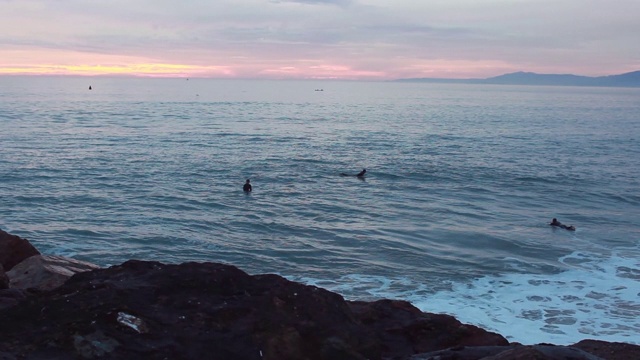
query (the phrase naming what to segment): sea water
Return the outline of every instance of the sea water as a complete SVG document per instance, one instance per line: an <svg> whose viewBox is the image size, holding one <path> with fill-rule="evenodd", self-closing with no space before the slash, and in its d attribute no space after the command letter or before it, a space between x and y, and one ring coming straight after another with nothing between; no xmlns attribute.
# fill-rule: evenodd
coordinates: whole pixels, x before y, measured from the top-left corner
<svg viewBox="0 0 640 360"><path fill-rule="evenodd" d="M640 344L640 89L422 84L371 82L29 77L2 77L0 83L0 228L30 240L41 252L73 257L108 267L133 258L166 262L211 261L232 264L250 273L277 273L290 279L336 291L348 299L374 300L381 298L406 299L424 311L452 314L462 321L504 334L511 342L568 344L587 338ZM573 233L547 225L553 217L578 229ZM246 179L251 179L253 193L245 194L241 189ZM366 167L366 179L339 175L356 173Z"/></svg>

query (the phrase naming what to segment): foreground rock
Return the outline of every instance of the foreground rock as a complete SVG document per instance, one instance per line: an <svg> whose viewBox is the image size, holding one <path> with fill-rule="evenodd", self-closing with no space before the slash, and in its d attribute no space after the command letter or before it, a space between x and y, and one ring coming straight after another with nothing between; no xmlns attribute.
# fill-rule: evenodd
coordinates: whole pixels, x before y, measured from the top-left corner
<svg viewBox="0 0 640 360"><path fill-rule="evenodd" d="M597 356L577 348L544 344L529 346L513 345L507 347L499 346L457 347L434 352L421 354L410 357L410 360L602 360L603 358Z"/></svg>
<svg viewBox="0 0 640 360"><path fill-rule="evenodd" d="M9 289L0 291L0 304L13 302L0 311L0 359L278 359L315 359L514 360L518 359L559 360L637 359L640 347L635 345L585 341L571 347L547 345L524 346L507 342L502 336L459 322L451 316L423 313L407 302L386 300L369 303L345 301L341 296L322 289L292 282L275 275L249 275L232 266L209 263L191 263L168 265L155 262L130 261L121 265L77 274L60 287L51 291Z"/></svg>
<svg viewBox="0 0 640 360"><path fill-rule="evenodd" d="M62 285L72 276L77 273L98 269L97 265L90 263L60 256L35 255L28 258L13 267L6 275L10 280L9 287L13 288L22 289L52 290Z"/></svg>
<svg viewBox="0 0 640 360"><path fill-rule="evenodd" d="M40 252L28 241L15 235L10 234L0 229L0 264L4 269L4 271L9 271L16 265L29 257L40 254Z"/></svg>
<svg viewBox="0 0 640 360"><path fill-rule="evenodd" d="M261 275L251 276L232 266L211 263L168 265L152 262L130 261L119 266L77 274L58 289L29 296L18 305L0 312L0 352L36 359L43 358L69 359L82 358L124 359L129 358L170 359L358 359L406 358L419 351L433 351L452 346L480 343L492 345L506 345L507 341L499 335L460 323L452 317L422 313L407 303L387 301L373 303L370 307L363 303L347 303L341 296L322 289L292 282L275 275Z"/></svg>
<svg viewBox="0 0 640 360"><path fill-rule="evenodd" d="M381 300L376 302L348 302L349 306L358 320L374 332L375 340L382 348L384 356L404 359L414 354L427 352L451 347L489 345L509 345L508 341L500 335L483 330L474 326L464 325L451 316L439 314L424 313L409 303L404 301Z"/></svg>
<svg viewBox="0 0 640 360"><path fill-rule="evenodd" d="M578 348L608 360L619 360L640 359L640 346L623 343L616 343L593 340L583 340L571 346L577 348Z"/></svg>

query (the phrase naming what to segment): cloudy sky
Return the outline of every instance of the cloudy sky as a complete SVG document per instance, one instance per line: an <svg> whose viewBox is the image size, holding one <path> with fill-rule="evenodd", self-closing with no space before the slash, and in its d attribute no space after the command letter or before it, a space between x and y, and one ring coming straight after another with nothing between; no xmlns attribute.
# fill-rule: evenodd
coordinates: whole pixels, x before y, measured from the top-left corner
<svg viewBox="0 0 640 360"><path fill-rule="evenodd" d="M592 76L615 74L640 70L640 0L0 0L0 74L67 74L90 75L100 74L242 78L308 78L381 80L414 77L481 78L517 71L531 71L541 73L569 73Z"/></svg>

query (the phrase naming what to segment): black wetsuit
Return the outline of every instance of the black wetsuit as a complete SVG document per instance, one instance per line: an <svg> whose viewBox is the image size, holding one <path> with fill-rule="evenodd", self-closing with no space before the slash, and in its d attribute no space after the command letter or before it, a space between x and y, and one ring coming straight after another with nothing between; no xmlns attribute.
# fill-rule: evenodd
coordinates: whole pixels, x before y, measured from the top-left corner
<svg viewBox="0 0 640 360"><path fill-rule="evenodd" d="M565 229L571 231L575 231L575 227L571 225L572 226L568 226L563 224L558 221L552 221L549 225L556 227L561 227L559 228Z"/></svg>

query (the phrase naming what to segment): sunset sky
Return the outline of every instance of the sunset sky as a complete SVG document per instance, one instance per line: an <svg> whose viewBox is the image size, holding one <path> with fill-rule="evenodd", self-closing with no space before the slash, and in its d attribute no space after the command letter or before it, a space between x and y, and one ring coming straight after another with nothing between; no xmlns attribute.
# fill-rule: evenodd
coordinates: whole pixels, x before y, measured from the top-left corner
<svg viewBox="0 0 640 360"><path fill-rule="evenodd" d="M541 73L569 73L591 76L608 75L640 70L640 0L179 0L0 0L0 74L45 74L210 77L220 78L335 79L383 80L410 77L483 78L516 71L531 71Z"/></svg>

